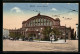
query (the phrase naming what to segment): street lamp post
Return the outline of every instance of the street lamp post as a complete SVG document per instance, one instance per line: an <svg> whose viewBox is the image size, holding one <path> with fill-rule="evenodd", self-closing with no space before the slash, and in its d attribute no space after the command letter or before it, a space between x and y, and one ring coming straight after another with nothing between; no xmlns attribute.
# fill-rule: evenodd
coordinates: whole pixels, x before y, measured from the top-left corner
<svg viewBox="0 0 80 54"><path fill-rule="evenodd" d="M54 39L53 30L51 33L51 38L50 36L51 42L52 44L52 38L54 41L53 37ZM53 29L51 26L51 31Z"/></svg>
<svg viewBox="0 0 80 54"><path fill-rule="evenodd" d="M41 31L42 33L43 28L41 28L40 35L40 41L41 39L42 35Z"/></svg>
<svg viewBox="0 0 80 54"><path fill-rule="evenodd" d="M38 33L39 37L39 42L40 40L40 32Z"/></svg>
<svg viewBox="0 0 80 54"><path fill-rule="evenodd" d="M65 43L66 41L66 23L65 25Z"/></svg>
<svg viewBox="0 0 80 54"><path fill-rule="evenodd" d="M25 36L25 38L27 37L28 38L28 35L27 36L26 35L26 33L28 29L27 27L25 33L25 34L26 37Z"/></svg>
<svg viewBox="0 0 80 54"><path fill-rule="evenodd" d="M38 29L36 29L37 33L38 31ZM37 39L38 37L38 33L37 34Z"/></svg>

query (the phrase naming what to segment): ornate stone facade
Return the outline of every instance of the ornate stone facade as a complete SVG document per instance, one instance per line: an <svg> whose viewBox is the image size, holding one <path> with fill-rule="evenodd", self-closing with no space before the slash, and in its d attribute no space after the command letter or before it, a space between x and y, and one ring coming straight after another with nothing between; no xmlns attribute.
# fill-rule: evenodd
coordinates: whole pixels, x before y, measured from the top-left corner
<svg viewBox="0 0 80 54"><path fill-rule="evenodd" d="M32 35L36 38L43 38L44 37L42 33L41 35L42 30L46 27L49 26L52 28L56 28L55 27L61 31L62 32L62 35L61 35L55 37L64 38L65 38L65 35L64 36L63 34L65 34L65 30L66 30L66 37L67 39L71 39L72 35L73 34L75 33L71 32L75 30L70 28L71 27L68 28L64 26L61 26L60 23L60 19L58 18L54 19L51 17L43 15L40 15L40 13L36 16L34 16L25 21L22 22L22 28L15 30L10 30L10 32L19 32L24 35L26 36L24 37L29 37L29 34L34 34Z"/></svg>

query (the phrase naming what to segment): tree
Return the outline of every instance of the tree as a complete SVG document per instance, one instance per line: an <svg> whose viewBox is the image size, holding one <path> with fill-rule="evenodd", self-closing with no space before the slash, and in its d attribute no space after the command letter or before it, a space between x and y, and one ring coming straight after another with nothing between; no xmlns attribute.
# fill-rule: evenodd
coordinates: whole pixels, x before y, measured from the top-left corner
<svg viewBox="0 0 80 54"><path fill-rule="evenodd" d="M16 38L21 38L22 34L20 33L16 33Z"/></svg>
<svg viewBox="0 0 80 54"><path fill-rule="evenodd" d="M51 31L52 31L50 25L49 27L45 27L42 31L43 36L44 34L44 39L42 40L49 40L49 35Z"/></svg>
<svg viewBox="0 0 80 54"><path fill-rule="evenodd" d="M20 38L24 39L26 37L24 35L20 35Z"/></svg>
<svg viewBox="0 0 80 54"><path fill-rule="evenodd" d="M61 30L60 32L58 28L53 28L52 31L52 35L53 33L55 38L53 39L57 40L59 40L55 37L58 36L62 34Z"/></svg>
<svg viewBox="0 0 80 54"><path fill-rule="evenodd" d="M61 35L62 34L61 30L60 32L58 28L53 28L52 30L55 35Z"/></svg>
<svg viewBox="0 0 80 54"><path fill-rule="evenodd" d="M8 35L12 38L15 38L16 36L14 32L12 33L11 33Z"/></svg>
<svg viewBox="0 0 80 54"><path fill-rule="evenodd" d="M63 33L61 32L60 32L58 28L55 28L51 29L50 25L49 27L45 27L42 31L43 36L44 34L44 39L42 40L49 40L50 33L52 35L53 33L56 37L56 35L61 35ZM56 38L55 37L55 39L56 39Z"/></svg>
<svg viewBox="0 0 80 54"><path fill-rule="evenodd" d="M35 35L31 33L27 35L29 36L27 37L33 37Z"/></svg>
<svg viewBox="0 0 80 54"><path fill-rule="evenodd" d="M22 38L22 39L26 37L20 33L17 33L11 32L9 36L14 39L16 38L20 39L18 38Z"/></svg>

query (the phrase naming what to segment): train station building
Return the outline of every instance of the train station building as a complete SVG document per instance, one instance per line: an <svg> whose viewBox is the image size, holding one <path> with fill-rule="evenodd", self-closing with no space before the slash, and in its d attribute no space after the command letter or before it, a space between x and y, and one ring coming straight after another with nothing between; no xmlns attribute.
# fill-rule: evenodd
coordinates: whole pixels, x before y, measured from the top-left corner
<svg viewBox="0 0 80 54"><path fill-rule="evenodd" d="M41 15L40 13L37 15L32 17L27 20L22 22L22 28L19 29L9 30L10 34L11 32L20 33L26 37L29 37L29 34L33 34L33 37L36 38L44 38L44 35L41 33L44 28L50 26L51 28L55 28L60 29L58 30L62 32L62 34L60 35L55 37L59 38L63 38L64 40L65 36L64 33L65 35L66 34L66 38L69 39L71 39L73 37L74 33L74 29L70 28L72 27L61 26L60 23L60 19L58 18L55 19L51 17L45 15ZM66 29L66 33L65 33L65 29Z"/></svg>

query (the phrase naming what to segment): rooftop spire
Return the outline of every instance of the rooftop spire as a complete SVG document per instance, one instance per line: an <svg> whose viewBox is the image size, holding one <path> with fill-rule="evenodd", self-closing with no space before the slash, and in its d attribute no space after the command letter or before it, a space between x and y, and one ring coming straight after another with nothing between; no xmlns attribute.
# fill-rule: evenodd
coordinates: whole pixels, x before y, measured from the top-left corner
<svg viewBox="0 0 80 54"><path fill-rule="evenodd" d="M40 13L38 13L38 16L40 16Z"/></svg>

